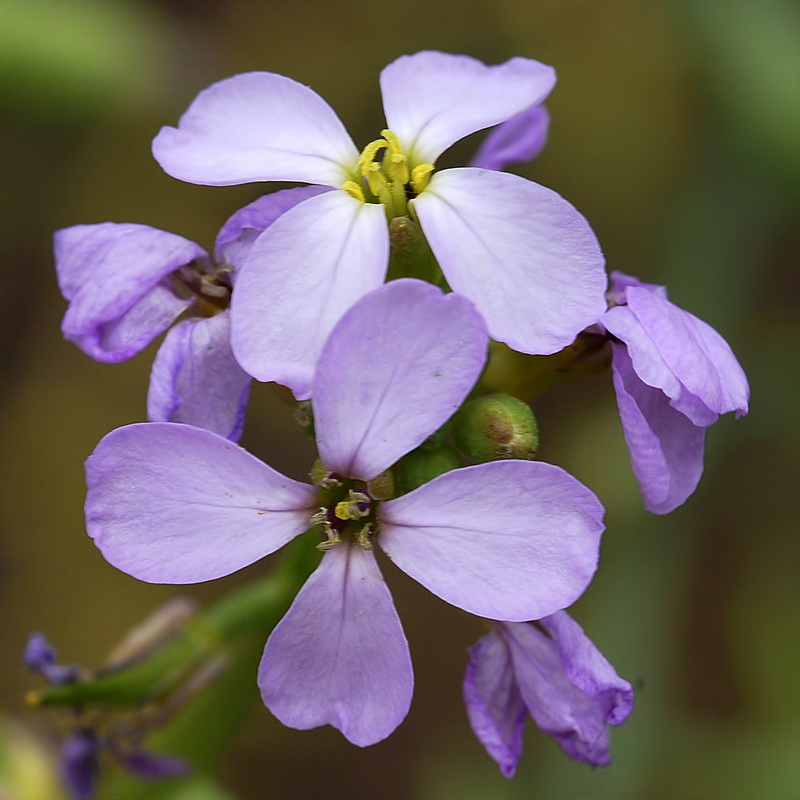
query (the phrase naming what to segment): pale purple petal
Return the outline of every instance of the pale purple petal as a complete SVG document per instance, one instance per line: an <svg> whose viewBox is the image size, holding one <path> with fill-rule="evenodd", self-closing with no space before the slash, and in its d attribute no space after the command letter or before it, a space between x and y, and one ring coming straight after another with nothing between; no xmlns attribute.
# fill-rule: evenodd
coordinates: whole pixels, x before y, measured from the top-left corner
<svg viewBox="0 0 800 800"><path fill-rule="evenodd" d="M387 738L404 719L410 706L413 688L413 675L408 646L391 597L372 553L354 544L340 544L326 552L320 565L301 589L291 607L267 640L259 671L258 682L265 705L284 725L303 730L329 724L336 728L354 745L367 746Z"/></svg>
<svg viewBox="0 0 800 800"><path fill-rule="evenodd" d="M338 117L326 102L311 89L287 77L267 72L252 72L234 76L219 82L200 92L180 120L177 128L163 127L153 142L153 155L167 173L180 180L207 185L227 185L261 181L294 181L340 187L358 160L358 152Z"/></svg>
<svg viewBox="0 0 800 800"><path fill-rule="evenodd" d="M371 480L425 440L455 412L473 386L485 364L487 339L484 322L468 300L453 294L444 295L438 288L410 278L387 283L364 298L340 320L324 347L312 388L319 456L328 469L365 480Z"/></svg>
<svg viewBox="0 0 800 800"><path fill-rule="evenodd" d="M208 263L207 253L196 244L182 237L144 225L111 222L91 225L79 225L57 231L54 237L56 268L60 289L70 304L62 323L63 335L96 360L108 362L122 361L136 354L167 327L192 301L179 298L160 282L172 272L194 261Z"/></svg>
<svg viewBox="0 0 800 800"><path fill-rule="evenodd" d="M515 58L497 66L488 66L471 57L430 51L424 51L394 60L382 71L380 81L387 127L396 134L414 163L433 163L439 155L451 145L469 134L505 121L520 112L543 101L555 85L556 77L553 68L531 59Z"/></svg>
<svg viewBox="0 0 800 800"><path fill-rule="evenodd" d="M749 391L746 377L727 343L714 329L693 315L676 306L661 295L646 288L628 285L625 291L626 305L609 309L600 320L607 330L626 344L636 372L647 385L661 389L670 399L670 404L697 425L708 426L715 422L719 414L737 410L737 417L747 412Z"/></svg>
<svg viewBox="0 0 800 800"><path fill-rule="evenodd" d="M236 442L242 433L251 377L242 370L234 358L230 345L230 314L226 311L209 318L193 318L182 321L168 332L153 363L147 400L148 419L158 422L182 422L213 431Z"/></svg>
<svg viewBox="0 0 800 800"><path fill-rule="evenodd" d="M469 660L463 684L464 701L473 732L489 754L497 763L503 775L509 778L513 777L523 749L522 739L527 711L518 688L507 644L495 629L481 639L469 651Z"/></svg>
<svg viewBox="0 0 800 800"><path fill-rule="evenodd" d="M383 282L388 264L388 229L383 207L377 204L365 204L342 192L326 192L302 202L278 218L253 244L249 255L237 278L232 304L232 346L238 361L249 374L261 381L275 381L291 388L298 400L309 398L311 381L321 349L334 325L359 298Z"/></svg>
<svg viewBox="0 0 800 800"><path fill-rule="evenodd" d="M616 270L611 272L610 277L610 285L607 296L611 303L615 305L626 304L626 292L628 287L643 287L656 294L664 299L668 299L667 291L664 286L657 284L644 283L637 278Z"/></svg>
<svg viewBox="0 0 800 800"><path fill-rule="evenodd" d="M530 624L501 623L497 626L509 646L518 685L524 702L540 730L554 737L569 756L595 766L605 766L611 762L608 750L608 725L620 725L632 710L633 696L630 684L617 676L616 672L574 621L562 612L542 622L553 638Z"/></svg>
<svg viewBox="0 0 800 800"><path fill-rule="evenodd" d="M547 142L550 117L546 107L537 105L521 112L495 128L487 135L469 166L492 170L503 170L512 165L529 161L537 157Z"/></svg>
<svg viewBox="0 0 800 800"><path fill-rule="evenodd" d="M123 571L144 581L166 583L193 583L217 578L242 568L272 552L309 527L310 513L316 505L316 488L284 477L228 440L209 431L173 423L143 423L116 429L103 438L86 463L88 493L86 503L87 530L107 560Z"/></svg>
<svg viewBox="0 0 800 800"><path fill-rule="evenodd" d="M451 288L473 300L486 321L491 336L520 352L550 355L571 343L579 332L596 322L606 309L604 261L598 242L583 216L555 192L512 174L472 168L460 168L435 173L428 188L412 202L424 232Z"/></svg>
<svg viewBox="0 0 800 800"><path fill-rule="evenodd" d="M671 407L667 396L660 390L643 383L635 371L624 345L612 342L612 374L624 436L630 453L632 466L643 495L646 509L656 514L666 514L682 504L693 493L702 475L704 444L706 428L695 425L683 414Z"/></svg>
<svg viewBox="0 0 800 800"><path fill-rule="evenodd" d="M594 494L559 467L537 462L510 460L483 464L447 472L408 494L382 503L379 544L396 565L439 597L471 613L492 619L520 621L543 617L574 602L586 588L596 568L602 525L603 509Z"/></svg>
<svg viewBox="0 0 800 800"><path fill-rule="evenodd" d="M218 233L215 245L215 256L218 263L231 265L237 268L243 264L252 244L261 232L271 225L276 219L299 203L331 189L320 186L302 186L278 191L263 196L235 212L226 222Z"/></svg>

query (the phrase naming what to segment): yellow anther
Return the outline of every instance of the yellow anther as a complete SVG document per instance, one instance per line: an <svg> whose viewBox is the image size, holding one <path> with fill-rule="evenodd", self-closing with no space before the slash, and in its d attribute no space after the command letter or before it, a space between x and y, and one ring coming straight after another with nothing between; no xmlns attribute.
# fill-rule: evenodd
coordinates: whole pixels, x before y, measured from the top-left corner
<svg viewBox="0 0 800 800"><path fill-rule="evenodd" d="M387 129L381 130L381 135L387 143L390 153L403 155L403 150L398 138L393 132Z"/></svg>
<svg viewBox="0 0 800 800"><path fill-rule="evenodd" d="M376 197L380 197L385 193L387 185L386 179L381 169L381 165L373 160L362 173L366 178L369 189Z"/></svg>
<svg viewBox="0 0 800 800"><path fill-rule="evenodd" d="M357 183L353 181L347 181L341 186L345 191L353 197L361 202L365 202L365 196L362 187Z"/></svg>
<svg viewBox="0 0 800 800"><path fill-rule="evenodd" d="M434 166L431 164L418 164L411 172L411 186L413 191L418 194L425 190L429 182L430 173L434 170Z"/></svg>
<svg viewBox="0 0 800 800"><path fill-rule="evenodd" d="M388 158L388 162L386 171L390 179L394 182L404 186L409 182L410 175L406 157L400 153L393 153Z"/></svg>
<svg viewBox="0 0 800 800"><path fill-rule="evenodd" d="M378 139L368 144L364 149L359 159L358 166L362 176L366 177L371 168L371 164L375 163L375 157L379 151L389 146L389 143L384 139Z"/></svg>

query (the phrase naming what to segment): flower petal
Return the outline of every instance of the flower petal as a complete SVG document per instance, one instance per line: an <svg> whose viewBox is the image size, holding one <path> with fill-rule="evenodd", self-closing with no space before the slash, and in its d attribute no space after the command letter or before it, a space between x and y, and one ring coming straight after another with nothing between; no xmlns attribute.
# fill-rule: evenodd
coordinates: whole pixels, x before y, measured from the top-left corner
<svg viewBox="0 0 800 800"><path fill-rule="evenodd" d="M625 292L626 305L614 307L604 314L600 321L612 334L626 343L635 371L647 385L661 389L669 398L673 407L688 417L695 425L708 426L715 422L719 414L737 410L737 416L747 413L749 389L746 377L727 343L715 330L698 318L670 302L662 295L644 286L627 286Z"/></svg>
<svg viewBox="0 0 800 800"><path fill-rule="evenodd" d="M596 568L602 524L603 509L594 494L559 467L537 462L511 460L488 463L447 472L408 494L381 504L379 544L397 566L442 599L471 613L493 619L520 621L543 617L574 602L586 588Z"/></svg>
<svg viewBox="0 0 800 800"><path fill-rule="evenodd" d="M521 111L542 102L555 85L556 77L553 68L531 59L513 58L500 65L488 66L471 57L425 50L413 55L400 57L381 72L380 82L387 125L399 138L414 163L433 163L439 155L451 145L469 134L505 121Z"/></svg>
<svg viewBox="0 0 800 800"><path fill-rule="evenodd" d="M340 187L357 161L359 153L338 117L328 104L311 89L284 76L265 72L249 72L220 81L200 92L180 120L177 128L163 127L153 142L153 155L167 173L183 181L209 185L228 185L260 181L298 181Z"/></svg>
<svg viewBox="0 0 800 800"><path fill-rule="evenodd" d="M159 422L181 422L210 430L236 442L242 431L250 384L250 378L235 361L230 345L230 314L224 312L209 318L193 318L182 321L168 332L153 363L147 400L148 419Z"/></svg>
<svg viewBox="0 0 800 800"><path fill-rule="evenodd" d="M508 778L513 777L523 749L522 739L527 711L518 688L507 644L494 628L489 634L481 638L469 651L469 660L463 686L464 701L473 731L490 756L496 761L503 775Z"/></svg>
<svg viewBox="0 0 800 800"><path fill-rule="evenodd" d="M578 626L565 612L541 621L553 638L529 624L501 623L498 627L508 644L520 692L529 711L540 730L554 737L570 757L598 767L610 764L607 725L619 725L626 719L632 708L633 694L629 683L619 678L613 668Z"/></svg>
<svg viewBox="0 0 800 800"><path fill-rule="evenodd" d="M475 383L485 362L487 342L484 322L468 300L453 294L444 295L438 288L411 278L387 283L358 302L335 327L322 352L312 387L319 457L329 470L370 481L437 430L457 409Z"/></svg>
<svg viewBox="0 0 800 800"><path fill-rule="evenodd" d="M355 545L341 544L326 552L320 565L299 592L293 604L267 641L259 670L258 681L265 705L284 725L303 730L329 724L336 728L354 745L367 746L387 738L404 719L409 709L413 690L413 675L408 646L391 597L372 553Z"/></svg>
<svg viewBox="0 0 800 800"><path fill-rule="evenodd" d="M469 166L492 170L503 170L512 165L529 161L537 157L547 143L550 116L545 106L536 105L517 114L491 131L484 140Z"/></svg>
<svg viewBox="0 0 800 800"><path fill-rule="evenodd" d="M316 502L316 489L281 475L228 440L207 430L171 423L143 423L116 429L103 438L86 463L88 493L86 501L87 530L107 560L114 566L143 581L165 583L192 583L217 578L242 568L272 552L309 527L310 513Z"/></svg>
<svg viewBox="0 0 800 800"><path fill-rule="evenodd" d="M606 309L604 260L597 241L585 218L556 193L514 174L465 167L435 173L428 188L412 202L425 234L452 290L471 298L485 318L491 337L523 353L550 355L571 343L580 331L596 322Z"/></svg>
<svg viewBox="0 0 800 800"><path fill-rule="evenodd" d="M64 741L60 753L60 767L61 779L70 796L79 800L89 800L95 795L100 769L99 755L100 751L100 743L95 734L90 730L79 730L69 735Z"/></svg>
<svg viewBox="0 0 800 800"><path fill-rule="evenodd" d="M91 225L79 225L57 231L54 237L56 269L61 292L71 302L62 323L63 335L96 360L108 362L122 361L135 355L168 326L192 302L177 297L170 289L160 283L170 273L196 260L207 263L207 253L196 244L182 237L144 225L108 222Z"/></svg>
<svg viewBox="0 0 800 800"><path fill-rule="evenodd" d="M309 198L330 190L326 187L312 185L277 191L263 196L235 212L226 222L218 233L215 245L215 256L218 263L227 263L237 268L241 267L255 239L279 217L299 203Z"/></svg>
<svg viewBox="0 0 800 800"><path fill-rule="evenodd" d="M639 377L624 345L612 342L612 374L624 436L630 453L632 467L641 488L646 509L656 514L666 514L682 504L694 491L702 475L705 432L705 427L695 425L683 414L672 407L667 396L659 389L648 386Z"/></svg>
<svg viewBox="0 0 800 800"><path fill-rule="evenodd" d="M388 264L388 229L381 205L363 203L342 192L328 192L302 202L278 218L253 244L249 255L237 278L232 304L232 346L238 361L249 374L261 381L275 381L290 387L298 399L309 398L311 381L321 349L334 325L355 301L383 282Z"/></svg>

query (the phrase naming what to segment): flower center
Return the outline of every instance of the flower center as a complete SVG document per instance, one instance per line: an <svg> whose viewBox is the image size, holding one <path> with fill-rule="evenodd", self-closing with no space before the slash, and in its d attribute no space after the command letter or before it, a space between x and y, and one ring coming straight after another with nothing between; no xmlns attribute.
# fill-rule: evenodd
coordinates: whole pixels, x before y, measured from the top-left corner
<svg viewBox="0 0 800 800"><path fill-rule="evenodd" d="M386 499L391 493L391 479L383 475L370 482L355 480L328 471L318 462L311 474L313 482L319 486L320 509L310 517L312 524L318 526L324 538L317 546L320 550L327 550L349 537L366 550L372 549L372 537L378 533L377 509L381 499Z"/></svg>
<svg viewBox="0 0 800 800"><path fill-rule="evenodd" d="M380 138L368 144L362 152L356 167L359 180L348 180L341 187L361 202L379 202L384 205L388 220L407 214L407 201L425 190L429 180L434 165L426 163L411 166L396 135L388 130L383 130Z"/></svg>

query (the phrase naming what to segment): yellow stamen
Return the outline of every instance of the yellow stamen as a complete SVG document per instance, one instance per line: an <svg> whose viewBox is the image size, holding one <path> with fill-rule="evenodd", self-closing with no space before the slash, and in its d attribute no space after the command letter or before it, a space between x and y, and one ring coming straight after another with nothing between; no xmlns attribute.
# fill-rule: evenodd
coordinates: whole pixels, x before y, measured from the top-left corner
<svg viewBox="0 0 800 800"><path fill-rule="evenodd" d="M371 168L371 164L375 163L375 158L378 152L388 146L388 142L384 139L378 139L366 145L359 159L358 165L361 175L366 177L368 172Z"/></svg>
<svg viewBox="0 0 800 800"><path fill-rule="evenodd" d="M411 172L411 186L414 192L418 194L425 190L429 182L429 176L435 167L431 164L418 164Z"/></svg>
<svg viewBox="0 0 800 800"><path fill-rule="evenodd" d="M353 181L347 181L341 186L345 191L353 197L361 202L365 202L365 196L362 187Z"/></svg>
<svg viewBox="0 0 800 800"><path fill-rule="evenodd" d="M380 197L386 191L387 185L386 179L382 172L380 163L373 161L364 168L362 168L362 173L366 179L369 189L375 196Z"/></svg>

